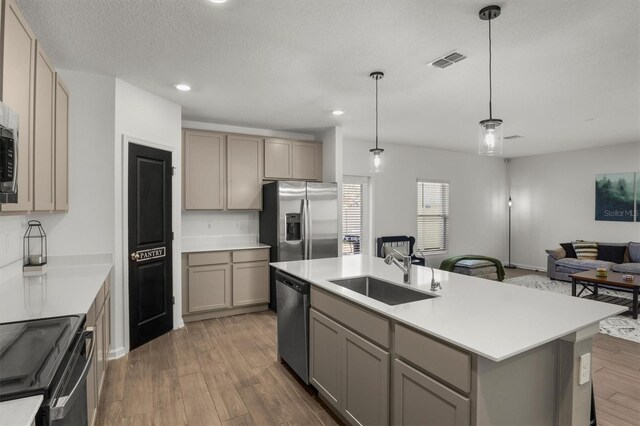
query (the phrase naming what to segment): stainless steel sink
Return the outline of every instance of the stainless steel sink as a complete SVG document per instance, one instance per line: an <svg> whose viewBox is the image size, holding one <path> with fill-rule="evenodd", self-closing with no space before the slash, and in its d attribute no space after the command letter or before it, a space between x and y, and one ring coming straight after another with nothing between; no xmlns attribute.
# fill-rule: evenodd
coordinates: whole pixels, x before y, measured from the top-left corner
<svg viewBox="0 0 640 426"><path fill-rule="evenodd" d="M405 287L391 283L369 276L358 277L345 279L329 280L331 282L338 285L389 305L398 305L436 297L436 296L424 293Z"/></svg>

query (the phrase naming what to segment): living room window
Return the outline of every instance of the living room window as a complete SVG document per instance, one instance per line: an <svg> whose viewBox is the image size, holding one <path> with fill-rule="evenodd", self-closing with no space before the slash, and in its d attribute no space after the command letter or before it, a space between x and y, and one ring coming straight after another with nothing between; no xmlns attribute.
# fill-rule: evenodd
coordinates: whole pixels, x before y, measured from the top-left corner
<svg viewBox="0 0 640 426"><path fill-rule="evenodd" d="M449 183L445 182L429 181L419 179L417 183L417 249L432 252L447 252L449 244Z"/></svg>
<svg viewBox="0 0 640 426"><path fill-rule="evenodd" d="M345 176L342 187L342 251L343 255L359 254L367 251L368 225L368 178L352 176Z"/></svg>

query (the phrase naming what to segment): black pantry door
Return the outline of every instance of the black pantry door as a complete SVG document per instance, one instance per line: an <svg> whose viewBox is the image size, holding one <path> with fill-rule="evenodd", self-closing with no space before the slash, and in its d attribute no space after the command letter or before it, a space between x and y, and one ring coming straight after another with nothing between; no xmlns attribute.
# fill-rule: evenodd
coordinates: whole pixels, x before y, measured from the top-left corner
<svg viewBox="0 0 640 426"><path fill-rule="evenodd" d="M173 329L172 258L171 171L171 152L129 143L128 175L129 285L129 315L130 349L135 348Z"/></svg>

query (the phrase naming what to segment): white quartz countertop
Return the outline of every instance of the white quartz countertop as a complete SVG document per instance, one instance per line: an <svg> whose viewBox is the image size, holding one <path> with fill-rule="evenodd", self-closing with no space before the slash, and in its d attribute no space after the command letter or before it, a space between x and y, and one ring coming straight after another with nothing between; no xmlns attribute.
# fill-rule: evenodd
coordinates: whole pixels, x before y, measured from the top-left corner
<svg viewBox="0 0 640 426"><path fill-rule="evenodd" d="M494 361L501 361L594 324L601 320L625 311L625 307L578 298L439 270L435 270L436 279L441 282L442 289L434 293L439 297L393 306L388 305L327 281L369 275L403 286L402 273L395 265L386 265L381 258L359 255L338 258L270 263L275 267L312 284L393 319L484 357ZM413 265L411 288L430 294L431 269Z"/></svg>
<svg viewBox="0 0 640 426"><path fill-rule="evenodd" d="M270 246L254 241L249 241L240 238L238 239L230 238L225 240L217 239L204 238L186 238L182 240L181 247L181 253L188 253L214 251L228 251L253 249L270 248Z"/></svg>
<svg viewBox="0 0 640 426"><path fill-rule="evenodd" d="M43 399L42 395L41 395L7 401L0 403L0 426L30 426L33 422L38 411L42 403Z"/></svg>
<svg viewBox="0 0 640 426"><path fill-rule="evenodd" d="M99 290L112 268L112 264L88 264L66 261L57 266L53 264L48 264L48 271L45 275L33 277L24 277L21 272L4 277L0 277L0 323L87 313Z"/></svg>

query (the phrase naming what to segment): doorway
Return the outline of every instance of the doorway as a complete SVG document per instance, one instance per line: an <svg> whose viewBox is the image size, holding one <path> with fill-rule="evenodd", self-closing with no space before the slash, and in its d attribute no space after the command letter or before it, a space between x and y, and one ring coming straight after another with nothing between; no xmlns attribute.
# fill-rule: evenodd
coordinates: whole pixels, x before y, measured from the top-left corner
<svg viewBox="0 0 640 426"><path fill-rule="evenodd" d="M171 330L173 326L172 239L172 171L171 152L136 144L128 143L128 196L129 300L129 328L130 350L138 347Z"/></svg>

